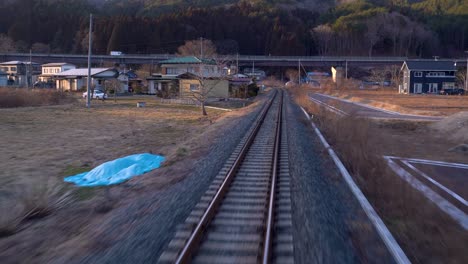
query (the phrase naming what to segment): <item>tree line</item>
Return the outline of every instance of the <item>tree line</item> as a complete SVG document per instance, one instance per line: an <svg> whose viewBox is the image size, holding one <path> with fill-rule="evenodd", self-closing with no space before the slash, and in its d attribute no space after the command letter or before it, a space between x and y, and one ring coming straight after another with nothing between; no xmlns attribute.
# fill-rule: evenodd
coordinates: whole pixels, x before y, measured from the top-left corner
<svg viewBox="0 0 468 264"><path fill-rule="evenodd" d="M117 50L127 53L173 53L187 40L197 39L201 37L212 40L220 54L293 55L301 56L314 55L405 56L429 57L434 55L443 56L460 56L464 50L468 50L468 2L460 0L428 0L411 3L405 0L380 0L370 1L358 0L334 6L326 10L310 8L286 8L268 3L276 1L241 1L228 6L205 7L195 8L189 7L157 15L144 15L136 7L130 8L125 12L119 12L117 8L104 10L81 0L18 0L0 2L0 52L28 52L31 48L33 52L70 53L87 53L88 14L93 12L96 18L94 32L93 52L102 54ZM123 1L121 5L123 10L127 1Z"/></svg>

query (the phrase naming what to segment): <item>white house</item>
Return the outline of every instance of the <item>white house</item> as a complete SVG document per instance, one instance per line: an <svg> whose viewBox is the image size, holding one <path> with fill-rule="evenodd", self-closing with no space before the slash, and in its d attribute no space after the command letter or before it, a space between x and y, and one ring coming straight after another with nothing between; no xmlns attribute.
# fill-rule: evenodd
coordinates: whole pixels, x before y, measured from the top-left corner
<svg viewBox="0 0 468 264"><path fill-rule="evenodd" d="M75 91L86 88L87 83L88 69L86 68L79 68L73 69L54 74L54 79L56 79L56 89L63 91L67 90L71 91ZM103 89L104 83L107 80L112 79L116 79L120 73L116 69L112 68L91 68L91 82L95 89Z"/></svg>
<svg viewBox="0 0 468 264"><path fill-rule="evenodd" d="M46 64L42 64L42 73L39 77L39 81L44 82L48 82L52 81L55 74L70 70L71 69L75 69L76 67L75 65L67 63L50 63Z"/></svg>

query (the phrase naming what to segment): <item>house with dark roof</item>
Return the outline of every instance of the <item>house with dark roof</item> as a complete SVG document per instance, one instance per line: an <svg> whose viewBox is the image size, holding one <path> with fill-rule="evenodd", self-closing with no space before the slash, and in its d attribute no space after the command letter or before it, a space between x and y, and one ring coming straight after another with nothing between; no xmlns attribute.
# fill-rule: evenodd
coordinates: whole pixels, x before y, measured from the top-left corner
<svg viewBox="0 0 468 264"><path fill-rule="evenodd" d="M455 88L455 78L456 68L453 61L415 61L405 61L402 66L401 70L403 73L403 81L399 88L399 93L409 94L434 93L438 93L439 90L447 88Z"/></svg>
<svg viewBox="0 0 468 264"><path fill-rule="evenodd" d="M162 61L159 64L161 68L161 74L166 75L178 75L186 73L197 74L195 75L206 77L220 77L222 74L222 69L217 65L216 61L209 59L200 59L194 56L189 56L187 57L177 57L170 59Z"/></svg>

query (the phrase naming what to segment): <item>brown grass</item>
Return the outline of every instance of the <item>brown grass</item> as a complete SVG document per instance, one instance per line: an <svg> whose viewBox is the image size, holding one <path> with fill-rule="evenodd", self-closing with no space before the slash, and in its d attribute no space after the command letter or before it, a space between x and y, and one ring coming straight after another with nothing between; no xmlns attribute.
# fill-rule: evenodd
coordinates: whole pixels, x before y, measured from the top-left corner
<svg viewBox="0 0 468 264"><path fill-rule="evenodd" d="M412 261L416 263L467 263L468 255L461 245L468 245L468 239L461 227L441 211L421 194L413 189L390 171L381 155L394 153L387 153L389 144L398 145L402 142L395 141L387 130L382 129L382 125L369 120L352 117L340 117L321 108L310 102L306 95L309 90L296 87L290 90L297 103L306 108L308 112L314 114L314 120L325 135L330 144L337 152L343 162L353 176L364 193L388 226ZM419 125L401 124L391 123L398 128L406 131L404 136L408 137L407 129L418 129ZM399 150L401 155L405 153L411 157L408 151L409 145L402 145Z"/></svg>
<svg viewBox="0 0 468 264"><path fill-rule="evenodd" d="M34 106L55 105L72 102L74 100L72 96L66 93L61 93L57 91L53 90L39 90L35 89L33 90L18 88L0 88L0 108L10 108L19 107Z"/></svg>
<svg viewBox="0 0 468 264"><path fill-rule="evenodd" d="M198 107L160 104L150 96L118 98L117 102L110 101L93 101L91 109L85 109L83 100L78 104L0 109L0 144L3 148L0 152L0 233L0 258L14 262L48 262L54 258L62 258L64 254L83 254L92 248L97 232L103 229L104 223L110 224L118 209L178 182L188 175L195 162L205 153L227 125L235 125L237 119L251 111L251 107L229 112L207 109L209 117L202 117ZM128 155L143 152L150 152L164 155L168 161L164 167L118 185L107 187L79 188L63 181L63 177L87 171L104 162ZM146 108L136 108L137 101L146 101Z"/></svg>
<svg viewBox="0 0 468 264"><path fill-rule="evenodd" d="M410 95L398 94L398 90L392 89L360 90L352 86L345 86L347 89L333 89L323 90L325 93L352 101L367 104L389 110L403 113L414 114L440 116L448 116L463 111L468 111L468 96L456 96L434 95Z"/></svg>

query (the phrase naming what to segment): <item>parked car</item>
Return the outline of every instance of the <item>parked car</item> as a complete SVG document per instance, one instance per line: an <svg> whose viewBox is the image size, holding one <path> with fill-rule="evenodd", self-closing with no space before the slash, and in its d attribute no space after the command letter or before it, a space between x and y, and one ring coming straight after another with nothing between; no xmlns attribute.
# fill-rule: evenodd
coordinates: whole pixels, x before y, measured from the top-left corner
<svg viewBox="0 0 468 264"><path fill-rule="evenodd" d="M446 89L441 89L439 92L439 94L444 95L463 95L465 94L465 90L461 88L444 88Z"/></svg>
<svg viewBox="0 0 468 264"><path fill-rule="evenodd" d="M94 90L94 94L93 92L91 98L96 99L107 99L107 97L108 97L106 93L105 93L101 90ZM87 98L87 92L84 92L82 96L84 97L82 98Z"/></svg>

